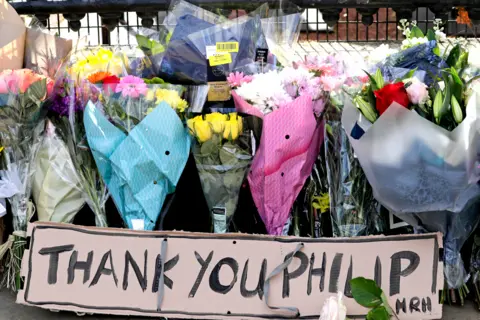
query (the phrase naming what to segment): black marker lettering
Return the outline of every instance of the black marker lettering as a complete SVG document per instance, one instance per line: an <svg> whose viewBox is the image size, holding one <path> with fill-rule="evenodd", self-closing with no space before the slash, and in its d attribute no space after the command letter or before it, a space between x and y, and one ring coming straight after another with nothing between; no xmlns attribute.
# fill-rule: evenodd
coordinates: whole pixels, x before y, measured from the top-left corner
<svg viewBox="0 0 480 320"><path fill-rule="evenodd" d="M292 257L300 259L300 265L295 271L291 272L288 271L288 268L284 269L283 276L283 286L282 297L284 298L289 297L290 291L290 280L300 277L307 269L309 264L309 260L307 256L302 251L297 251L294 256L292 252L286 255L284 261L288 260Z"/></svg>
<svg viewBox="0 0 480 320"><path fill-rule="evenodd" d="M57 282L57 276L59 256L60 253L67 252L73 250L74 245L62 245L64 246L59 246L43 248L39 250L39 255L50 255L49 260L49 265L47 278L48 284L52 285Z"/></svg>
<svg viewBox="0 0 480 320"><path fill-rule="evenodd" d="M214 251L211 251L208 256L206 260L203 260L199 253L195 251L195 256L201 267L195 282L189 294L189 298L193 298L195 295L202 281L206 271L213 257Z"/></svg>
<svg viewBox="0 0 480 320"><path fill-rule="evenodd" d="M430 312L432 311L432 303L430 297L425 298L427 299L423 298L422 299L422 310L425 314L427 311Z"/></svg>
<svg viewBox="0 0 480 320"><path fill-rule="evenodd" d="M144 255L144 269L143 276L138 265L128 250L126 250L125 255L125 263L123 283L123 290L127 290L128 286L129 267L131 265L142 290L145 291L147 287L147 268L148 252L149 251L145 250Z"/></svg>
<svg viewBox="0 0 480 320"><path fill-rule="evenodd" d="M238 268L238 263L234 258L228 257L220 260L215 266L212 271L210 275L209 281L210 287L213 291L222 294L227 294L233 287L237 280ZM220 271L223 265L229 266L232 270L233 274L233 278L229 285L221 285L219 278Z"/></svg>
<svg viewBox="0 0 480 320"><path fill-rule="evenodd" d="M245 263L241 279L240 288L241 295L246 298L254 297L257 293L261 301L263 298L263 293L264 295L263 289L265 281L267 268L267 260L265 259L264 258L261 266L259 278L257 286L254 290L248 290L246 287L247 278L248 274L248 268L249 260L247 259Z"/></svg>
<svg viewBox="0 0 480 320"><path fill-rule="evenodd" d="M347 275L344 292L344 294L346 297L353 298L353 296L351 292L351 288L350 281L352 280L353 270L353 264L352 255L350 258L350 262L348 270Z"/></svg>
<svg viewBox="0 0 480 320"><path fill-rule="evenodd" d="M376 282L377 286L381 288L382 282L382 267L380 258L377 255L376 260L375 266L374 281Z"/></svg>
<svg viewBox="0 0 480 320"><path fill-rule="evenodd" d="M78 270L83 270L84 274L83 275L83 284L84 284L89 281L91 268L93 259L93 251L90 251L87 256L87 260L85 261L78 261L78 251L74 250L71 255L68 268L68 284L72 284L74 281L75 275L75 271Z"/></svg>
<svg viewBox="0 0 480 320"><path fill-rule="evenodd" d="M404 297L402 301L401 302L398 298L396 301L396 314L399 314L400 310L401 309L405 314L407 311L406 300Z"/></svg>
<svg viewBox="0 0 480 320"><path fill-rule="evenodd" d="M104 254L102 258L96 273L92 281L89 286L90 287L96 285L102 275L112 275L116 286L118 287L118 280L114 270L112 254L111 250L110 250ZM106 268L106 263L108 259L110 262L110 268Z"/></svg>
<svg viewBox="0 0 480 320"><path fill-rule="evenodd" d="M330 293L337 293L338 291L338 281L340 274L343 255L342 253L336 253L336 254L333 260L331 269L330 273L329 290Z"/></svg>
<svg viewBox="0 0 480 320"><path fill-rule="evenodd" d="M410 313L416 312L420 312L420 307L419 309L420 303L420 299L417 297L413 297L410 301L410 307L409 305L410 311Z"/></svg>
<svg viewBox="0 0 480 320"><path fill-rule="evenodd" d="M179 260L179 255L177 254L176 256L168 261L164 264L165 269L164 272L164 285L171 289L173 288L173 282L170 278L165 275L166 272L174 268L178 262ZM162 263L161 256L162 255L158 254L156 259L155 272L152 287L152 292L154 293L158 292L159 286L159 281L161 273L162 267Z"/></svg>
<svg viewBox="0 0 480 320"><path fill-rule="evenodd" d="M391 258L390 284L390 296L400 293L400 277L405 277L413 273L416 269L420 263L420 259L419 255L414 252L410 251L402 251L392 255ZM408 266L403 270L401 270L401 260L406 258L410 262Z"/></svg>
<svg viewBox="0 0 480 320"><path fill-rule="evenodd" d="M310 264L308 277L307 286L307 295L310 295L312 291L312 276L320 276L319 287L320 292L323 292L324 288L324 284L326 268L327 258L326 259L326 254L324 251L323 255L321 268L314 268L315 259L315 255L313 252L310 259Z"/></svg>

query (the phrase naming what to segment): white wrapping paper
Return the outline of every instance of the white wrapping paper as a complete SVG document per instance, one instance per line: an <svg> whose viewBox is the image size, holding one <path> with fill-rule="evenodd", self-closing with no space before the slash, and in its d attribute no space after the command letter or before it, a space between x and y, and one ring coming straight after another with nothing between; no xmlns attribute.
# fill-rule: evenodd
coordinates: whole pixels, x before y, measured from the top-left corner
<svg viewBox="0 0 480 320"><path fill-rule="evenodd" d="M351 133L355 126L368 122L354 105L348 100L343 113L342 123L349 136L350 141L370 183L373 188L375 197L387 208L396 213L423 212L448 210L454 212L461 212L468 201L480 194L480 189L476 183L479 179L478 161L477 156L480 150L480 94L475 90L466 108L466 119L456 128L450 132L425 119L416 113L395 103L357 140L351 137Z"/></svg>

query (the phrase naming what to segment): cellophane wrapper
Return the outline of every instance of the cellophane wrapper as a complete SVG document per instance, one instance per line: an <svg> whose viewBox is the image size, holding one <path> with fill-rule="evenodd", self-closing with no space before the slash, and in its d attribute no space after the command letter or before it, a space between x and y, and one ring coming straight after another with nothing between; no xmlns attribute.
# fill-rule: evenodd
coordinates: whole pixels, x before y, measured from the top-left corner
<svg viewBox="0 0 480 320"><path fill-rule="evenodd" d="M89 82L85 80L76 81L65 74L64 77L59 78L55 85L53 101L49 113L49 118L56 128L56 132L65 144L72 161L76 176L71 176L70 182L70 186L81 192L85 201L95 215L95 222L97 227L107 227L107 222L105 204L108 198L108 191L98 171L89 145L86 139L85 129L83 123L84 107L89 100L97 101L100 94L99 90ZM67 177L62 168L54 167L58 176L63 177Z"/></svg>
<svg viewBox="0 0 480 320"><path fill-rule="evenodd" d="M466 109L466 117L460 125L450 132L425 119L416 113L394 103L382 115L374 124L369 123L351 102L347 102L342 117L342 122L357 156L372 187L375 198L384 206L420 231L438 231L444 234L444 245L445 277L450 288L459 288L466 280L466 274L460 254L460 249L478 222L479 199L480 195L478 157L480 145L480 96L477 86L468 102Z"/></svg>
<svg viewBox="0 0 480 320"><path fill-rule="evenodd" d="M248 131L244 131L235 141L222 141L222 137L216 138L211 143L217 145L212 148L195 140L192 150L202 185L203 191L212 216L213 226L214 233L224 233L228 232L237 204L240 190L252 160L251 138Z"/></svg>
<svg viewBox="0 0 480 320"><path fill-rule="evenodd" d="M329 187L330 209L333 235L337 237L345 237L362 236L372 234L381 233L384 229L380 215L380 205L374 198L372 189L355 154L341 123L341 110L331 107L326 115L326 125L324 147L326 156L327 174Z"/></svg>

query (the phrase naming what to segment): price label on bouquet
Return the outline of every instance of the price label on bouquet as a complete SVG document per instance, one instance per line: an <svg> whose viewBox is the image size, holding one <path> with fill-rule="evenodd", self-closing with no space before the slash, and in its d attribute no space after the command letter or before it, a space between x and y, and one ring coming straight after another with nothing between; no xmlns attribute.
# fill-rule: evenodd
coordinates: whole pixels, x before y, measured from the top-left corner
<svg viewBox="0 0 480 320"><path fill-rule="evenodd" d="M325 238L320 239L285 237L275 237L239 234L206 234L175 232L151 232L115 229L103 229L51 223L35 223L28 228L29 244L23 260L21 273L25 280L24 288L18 293L17 303L45 308L89 313L193 319L318 319L325 301L339 292L344 294L349 318L365 317L368 310L361 307L351 298L350 279L360 276L376 280L383 290L399 319L441 319L443 310L439 302L439 290L443 288L443 266L440 260L441 234L428 234L385 237Z"/></svg>
<svg viewBox="0 0 480 320"><path fill-rule="evenodd" d="M230 53L223 53L221 54L217 54L213 55L208 58L210 66L217 66L221 65L228 64L232 63L232 58Z"/></svg>

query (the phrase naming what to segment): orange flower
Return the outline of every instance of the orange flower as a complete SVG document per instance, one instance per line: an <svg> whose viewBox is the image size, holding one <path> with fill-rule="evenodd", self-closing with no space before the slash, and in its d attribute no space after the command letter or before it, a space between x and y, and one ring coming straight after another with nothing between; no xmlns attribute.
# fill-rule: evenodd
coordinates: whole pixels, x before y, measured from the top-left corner
<svg viewBox="0 0 480 320"><path fill-rule="evenodd" d="M458 13L458 17L457 15L456 22L459 24L464 24L470 26L472 26L472 23L469 17L468 12L465 8L461 7L459 7L458 9L457 7Z"/></svg>
<svg viewBox="0 0 480 320"><path fill-rule="evenodd" d="M102 83L104 79L112 76L112 74L108 72L104 72L100 71L102 72L97 72L93 74L91 74L88 78L89 82L93 84Z"/></svg>

